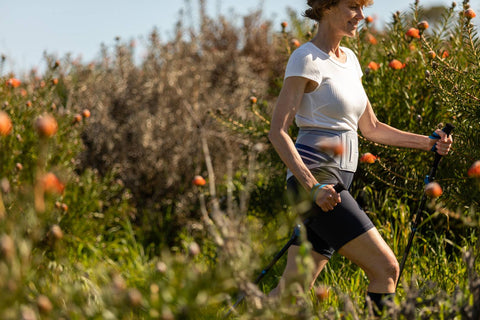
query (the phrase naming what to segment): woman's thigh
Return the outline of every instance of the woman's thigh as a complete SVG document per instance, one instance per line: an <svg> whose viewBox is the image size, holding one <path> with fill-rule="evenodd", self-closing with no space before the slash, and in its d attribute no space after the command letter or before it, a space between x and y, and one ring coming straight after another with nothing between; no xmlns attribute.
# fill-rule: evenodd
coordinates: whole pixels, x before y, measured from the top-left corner
<svg viewBox="0 0 480 320"><path fill-rule="evenodd" d="M344 256L364 270L370 280L374 279L388 284L392 282L395 284L398 271L398 263L396 257L388 245L381 236L376 228L372 228L366 232L347 243L338 250L338 253Z"/></svg>

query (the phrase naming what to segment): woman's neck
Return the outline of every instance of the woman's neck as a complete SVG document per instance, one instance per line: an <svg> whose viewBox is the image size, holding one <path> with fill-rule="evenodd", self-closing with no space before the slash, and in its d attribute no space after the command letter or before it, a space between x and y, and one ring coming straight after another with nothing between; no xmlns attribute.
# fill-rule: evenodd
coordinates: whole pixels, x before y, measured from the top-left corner
<svg viewBox="0 0 480 320"><path fill-rule="evenodd" d="M311 41L314 44L323 51L330 55L335 57L340 58L342 54L341 50L339 49L340 43L343 37L344 36L338 36L327 24L319 23L317 33Z"/></svg>

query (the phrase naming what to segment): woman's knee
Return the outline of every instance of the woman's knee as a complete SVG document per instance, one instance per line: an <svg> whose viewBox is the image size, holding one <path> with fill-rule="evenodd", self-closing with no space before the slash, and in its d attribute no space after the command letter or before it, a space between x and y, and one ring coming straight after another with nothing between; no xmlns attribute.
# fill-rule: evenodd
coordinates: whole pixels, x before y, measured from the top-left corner
<svg viewBox="0 0 480 320"><path fill-rule="evenodd" d="M389 256L382 259L381 263L376 264L375 268L366 273L368 277L372 282L372 280L379 281L383 282L383 281L396 283L398 279L399 273L399 264L397 260L394 256Z"/></svg>
<svg viewBox="0 0 480 320"><path fill-rule="evenodd" d="M392 279L395 283L397 282L399 274L399 264L396 258L395 257L391 257L386 264L386 271L388 278Z"/></svg>

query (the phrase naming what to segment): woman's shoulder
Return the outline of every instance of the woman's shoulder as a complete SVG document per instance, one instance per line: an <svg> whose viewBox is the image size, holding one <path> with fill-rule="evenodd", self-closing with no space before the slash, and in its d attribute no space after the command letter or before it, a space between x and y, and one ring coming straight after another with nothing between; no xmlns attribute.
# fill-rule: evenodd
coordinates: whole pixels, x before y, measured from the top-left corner
<svg viewBox="0 0 480 320"><path fill-rule="evenodd" d="M294 56L305 56L312 53L314 48L312 48L312 46L311 42L305 42L293 51L291 55Z"/></svg>
<svg viewBox="0 0 480 320"><path fill-rule="evenodd" d="M315 60L318 58L327 59L328 57L311 42L306 42L293 51L290 57L290 59L296 59L306 61L304 60L310 61Z"/></svg>
<svg viewBox="0 0 480 320"><path fill-rule="evenodd" d="M320 68L318 63L319 52L316 52L315 47L311 42L307 42L296 49L292 53L288 61L285 72L285 78L292 76L299 76L307 78L315 81L319 83L321 82Z"/></svg>

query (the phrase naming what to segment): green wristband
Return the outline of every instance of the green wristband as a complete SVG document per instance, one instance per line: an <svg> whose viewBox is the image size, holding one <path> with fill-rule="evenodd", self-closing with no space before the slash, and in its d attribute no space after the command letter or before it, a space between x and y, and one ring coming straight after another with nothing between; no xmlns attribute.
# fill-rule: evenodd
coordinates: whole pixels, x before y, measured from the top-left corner
<svg viewBox="0 0 480 320"><path fill-rule="evenodd" d="M321 184L319 183L317 183L311 188L310 195L313 197L314 192L318 189L317 188L321 186Z"/></svg>
<svg viewBox="0 0 480 320"><path fill-rule="evenodd" d="M319 183L315 185L311 192L313 193L312 198L313 201L315 202L318 195L318 194L323 187L328 185L326 184L324 184L320 185Z"/></svg>

